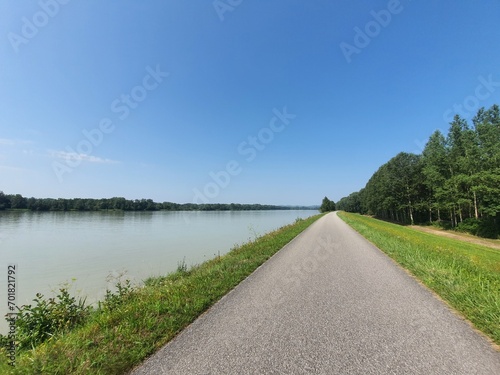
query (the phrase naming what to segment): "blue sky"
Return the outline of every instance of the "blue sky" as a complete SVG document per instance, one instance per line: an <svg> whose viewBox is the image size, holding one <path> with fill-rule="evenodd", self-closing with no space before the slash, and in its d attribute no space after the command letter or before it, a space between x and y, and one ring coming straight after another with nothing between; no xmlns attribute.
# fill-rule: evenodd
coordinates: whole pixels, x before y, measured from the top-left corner
<svg viewBox="0 0 500 375"><path fill-rule="evenodd" d="M334 200L362 188L376 169L400 151L419 152L429 135L436 129L447 130L449 114L458 110L468 119L478 107L500 103L500 3L496 1L369 1L285 0L150 1L44 0L19 2L0 1L0 191L38 197L102 197L151 198L156 201L285 204L319 204L325 195Z"/></svg>

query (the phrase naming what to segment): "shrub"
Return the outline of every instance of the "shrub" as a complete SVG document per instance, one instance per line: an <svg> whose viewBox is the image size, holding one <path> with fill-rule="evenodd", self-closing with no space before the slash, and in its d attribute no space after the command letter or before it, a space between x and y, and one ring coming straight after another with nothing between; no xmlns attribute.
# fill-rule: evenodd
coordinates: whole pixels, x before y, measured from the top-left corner
<svg viewBox="0 0 500 375"><path fill-rule="evenodd" d="M457 225L456 230L461 232L465 232L485 238L491 238L495 239L498 238L499 233L499 229L495 222L494 218L483 218L479 219L471 218L467 218Z"/></svg>
<svg viewBox="0 0 500 375"><path fill-rule="evenodd" d="M499 226L494 222L496 221L492 218L487 218L489 219L484 219L480 220L479 227L477 233L478 236L486 238L490 238L494 239L498 238L499 234Z"/></svg>
<svg viewBox="0 0 500 375"><path fill-rule="evenodd" d="M18 346L19 350L30 349L44 342L53 336L73 328L83 323L88 316L91 308L85 305L85 299L80 299L77 301L75 297L71 296L66 288L61 288L59 293L56 298L45 299L42 294L37 292L34 305L24 305L19 308L16 322Z"/></svg>
<svg viewBox="0 0 500 375"><path fill-rule="evenodd" d="M123 282L119 282L115 285L116 289L115 293L108 289L105 294L104 301L98 303L99 310L106 310L110 311L115 309L121 305L133 292L134 288L131 283L128 279Z"/></svg>
<svg viewBox="0 0 500 375"><path fill-rule="evenodd" d="M456 230L460 232L471 233L469 234L477 235L478 233L479 228L480 224L480 220L473 218L467 218L461 222L457 225Z"/></svg>

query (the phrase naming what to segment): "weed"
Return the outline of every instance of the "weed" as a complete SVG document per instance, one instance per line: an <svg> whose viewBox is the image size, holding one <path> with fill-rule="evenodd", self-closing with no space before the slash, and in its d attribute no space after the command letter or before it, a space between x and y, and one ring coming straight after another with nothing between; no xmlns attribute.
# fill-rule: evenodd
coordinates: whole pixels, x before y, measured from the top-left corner
<svg viewBox="0 0 500 375"><path fill-rule="evenodd" d="M127 299L135 290L131 284L130 280L126 279L125 281L119 281L115 284L116 292L113 292L107 288L105 296L103 301L98 301L98 310L101 311L106 310L110 311L115 309L122 305Z"/></svg>
<svg viewBox="0 0 500 375"><path fill-rule="evenodd" d="M178 262L177 268L177 272L181 274L185 274L188 273L188 267L184 256L183 260Z"/></svg>
<svg viewBox="0 0 500 375"><path fill-rule="evenodd" d="M90 313L91 308L85 305L85 299L80 299L77 301L75 297L71 296L66 288L61 288L56 298L50 298L46 299L42 294L38 293L33 301L35 305L23 305L19 309L16 321L16 330L19 350L31 349L57 335L76 327L84 322Z"/></svg>

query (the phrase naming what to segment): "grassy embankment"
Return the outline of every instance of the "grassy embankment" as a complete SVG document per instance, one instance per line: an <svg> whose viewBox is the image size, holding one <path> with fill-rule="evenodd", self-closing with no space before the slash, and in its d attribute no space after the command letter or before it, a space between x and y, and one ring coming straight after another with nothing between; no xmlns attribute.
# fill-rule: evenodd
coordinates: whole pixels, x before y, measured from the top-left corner
<svg viewBox="0 0 500 375"><path fill-rule="evenodd" d="M486 247L422 232L409 228L389 223L360 215L342 212L338 215L357 231L409 271L446 301L496 343L500 345L500 251Z"/></svg>
<svg viewBox="0 0 500 375"><path fill-rule="evenodd" d="M128 292L110 309L102 311L94 311L82 326L49 340L33 349L18 354L15 367L8 367L5 353L0 352L0 374L121 374L139 363L170 340L189 324L254 271L258 267L309 226L323 215L316 215L263 236L253 241L235 248L231 252L189 269L182 267L176 272L165 277L147 279L143 287Z"/></svg>

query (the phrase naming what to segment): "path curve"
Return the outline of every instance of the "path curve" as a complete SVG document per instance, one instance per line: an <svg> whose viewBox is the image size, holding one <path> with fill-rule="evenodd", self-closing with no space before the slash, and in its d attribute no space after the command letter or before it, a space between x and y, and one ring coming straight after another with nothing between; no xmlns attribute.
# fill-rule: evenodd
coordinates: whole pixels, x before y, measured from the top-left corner
<svg viewBox="0 0 500 375"><path fill-rule="evenodd" d="M485 375L500 374L500 354L479 334L384 254L344 223L334 212L321 218L284 248L162 349L133 371L133 375L146 374L204 375L237 374L424 374Z"/></svg>

